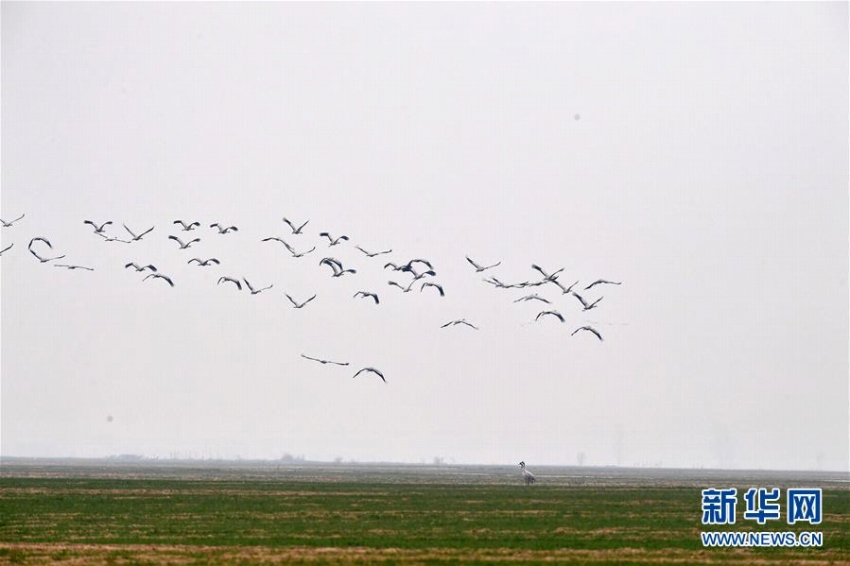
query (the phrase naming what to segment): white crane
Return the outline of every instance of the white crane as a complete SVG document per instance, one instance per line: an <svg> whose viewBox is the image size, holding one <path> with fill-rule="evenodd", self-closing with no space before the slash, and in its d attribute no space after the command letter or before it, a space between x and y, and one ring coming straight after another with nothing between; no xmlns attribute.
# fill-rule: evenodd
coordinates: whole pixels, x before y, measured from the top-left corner
<svg viewBox="0 0 850 566"><path fill-rule="evenodd" d="M525 462L521 461L519 465L521 468L521 474L526 484L529 485L535 482L536 480L535 476L531 472L527 470Z"/></svg>

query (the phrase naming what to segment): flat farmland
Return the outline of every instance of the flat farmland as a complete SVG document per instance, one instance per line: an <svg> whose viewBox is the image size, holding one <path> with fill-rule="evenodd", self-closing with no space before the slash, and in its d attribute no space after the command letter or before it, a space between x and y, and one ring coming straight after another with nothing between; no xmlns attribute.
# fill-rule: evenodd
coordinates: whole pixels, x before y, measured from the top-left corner
<svg viewBox="0 0 850 566"><path fill-rule="evenodd" d="M523 486L517 467L350 465L280 465L267 463L139 464L4 461L0 478L0 563L188 563L309 563L566 562L604 564L691 563L850 564L850 495L846 475L590 468L532 467L539 480L536 485ZM743 493L748 487L782 487L823 487L823 523L787 525L783 519L763 526L742 519ZM807 548L704 548L699 535L704 530L823 532L823 546ZM707 528L701 524L701 488L738 487L739 497L736 525Z"/></svg>

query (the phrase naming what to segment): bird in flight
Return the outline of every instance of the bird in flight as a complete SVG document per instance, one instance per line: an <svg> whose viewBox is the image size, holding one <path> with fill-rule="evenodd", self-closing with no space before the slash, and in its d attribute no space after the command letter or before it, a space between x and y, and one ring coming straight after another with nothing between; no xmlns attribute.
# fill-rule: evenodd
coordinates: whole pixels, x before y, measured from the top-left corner
<svg viewBox="0 0 850 566"><path fill-rule="evenodd" d="M322 364L330 364L342 366L348 366L350 362L338 362L327 360L316 358L301 354L302 357L309 360L318 362Z"/></svg>
<svg viewBox="0 0 850 566"><path fill-rule="evenodd" d="M359 250L363 253L368 257L372 258L381 255L390 253L394 250L391 249L378 252L370 252L364 249L358 245L353 246Z"/></svg>
<svg viewBox="0 0 850 566"><path fill-rule="evenodd" d="M172 287L174 287L174 284L170 277L159 273L151 273L142 280L144 281L150 278L161 279L165 281Z"/></svg>
<svg viewBox="0 0 850 566"><path fill-rule="evenodd" d="M362 298L371 298L374 300L375 304L379 304L379 299L377 294L371 292L359 291L354 294L353 298L361 297Z"/></svg>
<svg viewBox="0 0 850 566"><path fill-rule="evenodd" d="M309 220L305 222L296 228L291 221L284 217L282 221L288 225L292 231L293 235L301 234L303 229L309 222Z"/></svg>
<svg viewBox="0 0 850 566"><path fill-rule="evenodd" d="M372 367L364 367L354 374L353 377L356 378L360 374L364 372L370 372L378 375L386 384L386 380L383 374L378 370Z"/></svg>
<svg viewBox="0 0 850 566"><path fill-rule="evenodd" d="M425 287L429 286L433 287L437 289L441 297L445 296L444 290L442 286L438 284L425 281L427 282L422 283L421 287L420 288L420 293Z"/></svg>
<svg viewBox="0 0 850 566"><path fill-rule="evenodd" d="M60 256L51 258L43 258L32 249L33 242L39 241L43 242L52 250L52 245L47 239L40 237L33 237L28 245L28 249L32 255L36 257L41 263L46 263L50 261L64 258L66 256L64 254Z"/></svg>
<svg viewBox="0 0 850 566"><path fill-rule="evenodd" d="M192 231L197 227L201 226L200 222L195 221L187 224L184 220L175 220L172 224L180 224L184 231Z"/></svg>
<svg viewBox="0 0 850 566"><path fill-rule="evenodd" d="M586 331L590 332L596 336L600 341L603 341L603 337L601 335L597 330L590 326L582 326L571 333L571 336L573 336L580 331Z"/></svg>
<svg viewBox="0 0 850 566"><path fill-rule="evenodd" d="M10 249L14 246L14 242L7 247L0 251L0 255L1 255Z"/></svg>
<svg viewBox="0 0 850 566"><path fill-rule="evenodd" d="M447 324L442 325L441 328L445 328L449 326L452 326L462 324L466 325L478 331L478 327L470 323L464 319L457 319L459 320L455 320L445 323Z"/></svg>
<svg viewBox="0 0 850 566"><path fill-rule="evenodd" d="M330 247L339 244L340 241L348 241L349 237L344 235L334 238L327 232L323 232L318 235L321 237L323 236L328 238Z"/></svg>
<svg viewBox="0 0 850 566"><path fill-rule="evenodd" d="M351 269L344 269L340 261L333 258L326 257L319 261L320 265L328 265L333 271L332 277L340 277L346 273L350 273L355 274L357 270Z"/></svg>
<svg viewBox="0 0 850 566"><path fill-rule="evenodd" d="M593 286L597 285L602 284L621 285L621 282L616 282L603 279L598 279L584 288L584 290L588 290L592 288Z"/></svg>
<svg viewBox="0 0 850 566"><path fill-rule="evenodd" d="M583 306L583 311L586 311L595 308L598 302L602 300L603 297L599 297L597 300L592 303L588 304L584 298L580 295L578 293L572 292L572 295L576 297L580 301Z"/></svg>
<svg viewBox="0 0 850 566"><path fill-rule="evenodd" d="M300 303L293 299L289 294L285 294L288 299L293 305L294 308L298 309L302 308L314 299L316 298L316 294L304 301Z"/></svg>
<svg viewBox="0 0 850 566"><path fill-rule="evenodd" d="M203 267L209 266L210 264L214 264L219 265L220 261L215 258L211 258L204 260L197 258L192 258L186 263L190 264L197 261L198 266Z"/></svg>
<svg viewBox="0 0 850 566"><path fill-rule="evenodd" d="M181 239L173 235L169 235L167 239L173 240L178 243L179 247L181 250L189 248L193 243L200 242L200 238L195 238L189 241L184 243Z"/></svg>
<svg viewBox="0 0 850 566"><path fill-rule="evenodd" d="M567 294L571 292L574 286L578 284L578 280L576 281L568 287L565 288L557 279L550 280L550 282L554 284L560 288L562 292L562 294Z"/></svg>
<svg viewBox="0 0 850 566"><path fill-rule="evenodd" d="M232 226L224 227L218 223L214 223L209 226L212 228L217 228L219 234L226 234L232 231L238 231L238 228L236 226Z"/></svg>
<svg viewBox="0 0 850 566"><path fill-rule="evenodd" d="M54 267L58 267L65 268L69 270L84 269L82 270L94 271L94 269L92 268L78 265L66 264L54 264Z"/></svg>
<svg viewBox="0 0 850 566"><path fill-rule="evenodd" d="M100 235L104 235L104 231L106 226L113 224L111 221L107 221L99 225L92 221L88 220L84 220L84 224L91 225L94 229L94 233Z"/></svg>
<svg viewBox="0 0 850 566"><path fill-rule="evenodd" d="M491 284L498 288L502 289L517 288L525 287L525 284L505 284L495 277L491 276L490 278L484 278L483 281L487 283Z"/></svg>
<svg viewBox="0 0 850 566"><path fill-rule="evenodd" d="M392 268L395 271L399 271L411 273L416 277L420 274L413 268L413 263L419 262L427 266L430 273L428 274L436 276L436 272L433 270L433 266L428 261L420 259L414 259L405 264L398 265L392 262L389 262L384 265L384 270L388 267Z"/></svg>
<svg viewBox="0 0 850 566"><path fill-rule="evenodd" d="M314 251L317 248L314 246L309 250L301 252L296 252L296 250L284 240L278 237L269 237L261 240L262 242L271 241L273 240L282 243L291 254L295 258L299 258L304 256Z"/></svg>
<svg viewBox="0 0 850 566"><path fill-rule="evenodd" d="M252 295L254 295L258 294L263 291L269 289L273 287L273 284L266 287L265 287L255 290L248 280L243 277L244 282L248 288Z"/></svg>
<svg viewBox="0 0 850 566"><path fill-rule="evenodd" d="M564 267L548 275L545 270L536 264L532 264L531 267L536 270L542 274L544 278L544 282L548 281L552 281L556 280L558 275L564 270Z"/></svg>
<svg viewBox="0 0 850 566"><path fill-rule="evenodd" d="M536 300L549 304L552 302L543 297L542 297L535 293L535 294L528 295L515 300L514 303Z"/></svg>
<svg viewBox="0 0 850 566"><path fill-rule="evenodd" d="M24 218L25 214L22 214L21 216L11 221L7 222L1 219L0 220L0 225L1 223L4 228L12 227L13 224Z"/></svg>
<svg viewBox="0 0 850 566"><path fill-rule="evenodd" d="M101 237L107 242L116 242L128 244L132 242L129 240L124 240L117 237L111 237L101 233L96 232L94 233Z"/></svg>
<svg viewBox="0 0 850 566"><path fill-rule="evenodd" d="M231 277L223 276L219 279L217 284L221 284L223 282L230 282L235 284L240 292L242 289L242 285L240 281Z"/></svg>
<svg viewBox="0 0 850 566"><path fill-rule="evenodd" d="M140 266L134 262L130 262L125 265L125 269L132 267L138 272L143 272L146 268L153 272L157 272L157 268L154 265L150 264L144 266Z"/></svg>
<svg viewBox="0 0 850 566"><path fill-rule="evenodd" d="M137 235L124 224L122 224L125 229L131 236L131 241L138 241L142 239L145 235L154 230L155 226Z"/></svg>
<svg viewBox="0 0 850 566"><path fill-rule="evenodd" d="M410 292L412 289L413 285L416 281L414 280L406 287L405 287L398 283L394 281L388 281L388 285L390 285L395 286L399 288L405 293Z"/></svg>
<svg viewBox="0 0 850 566"><path fill-rule="evenodd" d="M479 273L498 266L502 263L500 262L487 266L483 266L479 264L473 260L468 256L466 256L467 261L474 267L477 273Z"/></svg>
<svg viewBox="0 0 850 566"><path fill-rule="evenodd" d="M564 317L558 311L552 310L548 310L546 311L541 311L535 319L537 321L543 316L549 315L554 316L559 319L562 324L565 320Z"/></svg>

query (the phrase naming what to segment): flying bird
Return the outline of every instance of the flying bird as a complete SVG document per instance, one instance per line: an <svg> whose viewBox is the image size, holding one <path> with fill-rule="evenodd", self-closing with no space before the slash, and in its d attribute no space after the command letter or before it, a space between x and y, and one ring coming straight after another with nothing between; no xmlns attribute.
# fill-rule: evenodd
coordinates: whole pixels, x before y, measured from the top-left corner
<svg viewBox="0 0 850 566"><path fill-rule="evenodd" d="M316 298L316 294L304 301L300 303L293 299L289 294L285 294L288 299L293 305L294 308L298 309L302 308L314 299Z"/></svg>
<svg viewBox="0 0 850 566"><path fill-rule="evenodd" d="M0 255L1 255L10 249L14 246L14 242L7 247L0 251Z"/></svg>
<svg viewBox="0 0 850 566"><path fill-rule="evenodd" d="M306 359L318 362L322 364L330 364L342 366L348 366L350 362L338 362L327 360L316 358L301 354L302 357Z"/></svg>
<svg viewBox="0 0 850 566"><path fill-rule="evenodd" d="M584 298L580 295L578 293L572 292L572 295L576 297L580 301L583 306L583 311L586 311L595 308L598 302L602 300L603 297L599 297L597 300L592 303L588 304Z"/></svg>
<svg viewBox="0 0 850 566"><path fill-rule="evenodd" d="M526 465L524 461L523 461L518 464L521 468L521 475L527 485L533 484L536 480L535 476L531 472L527 470Z"/></svg>
<svg viewBox="0 0 850 566"><path fill-rule="evenodd" d="M0 220L0 225L1 223L4 228L10 227L15 223L23 218L24 218L25 214L22 214L21 216L11 221L7 222L1 219Z"/></svg>
<svg viewBox="0 0 850 566"><path fill-rule="evenodd" d="M590 332L596 336L600 341L603 341L603 338L599 332L594 328L590 326L582 326L571 333L571 336L573 336L580 331L586 331Z"/></svg>
<svg viewBox="0 0 850 566"><path fill-rule="evenodd" d="M130 262L125 265L125 269L132 267L138 272L143 272L146 268L153 272L157 272L157 268L154 265L150 264L144 266L140 266L134 262Z"/></svg>
<svg viewBox="0 0 850 566"><path fill-rule="evenodd" d="M195 221L188 224L182 220L175 220L172 224L180 224L184 231L192 231L197 227L201 226L200 222Z"/></svg>
<svg viewBox="0 0 850 566"><path fill-rule="evenodd" d="M438 290L439 294L441 297L445 296L444 290L442 286L438 284L430 282L425 282L421 285L420 290L421 293L427 285L435 288Z"/></svg>
<svg viewBox="0 0 850 566"><path fill-rule="evenodd" d="M370 292L363 291L359 291L354 294L353 298L361 297L362 298L371 298L374 300L375 304L379 304L379 299L377 294Z"/></svg>
<svg viewBox="0 0 850 566"><path fill-rule="evenodd" d="M565 321L564 317L558 311L552 310L545 311L541 311L534 320L539 320L543 316L549 315L554 316L559 319L562 323Z"/></svg>
<svg viewBox="0 0 850 566"><path fill-rule="evenodd" d="M548 275L545 270L538 265L532 263L531 267L536 270L542 274L544 278L544 282L549 281L554 281L557 277L564 269L564 267Z"/></svg>
<svg viewBox="0 0 850 566"><path fill-rule="evenodd" d="M536 300L549 304L551 304L551 301L535 293L535 294L528 295L515 300L514 303Z"/></svg>
<svg viewBox="0 0 850 566"><path fill-rule="evenodd" d="M441 328L445 328L449 326L455 326L453 325L463 324L468 326L478 331L478 327L475 326L464 319L457 319L459 320L454 320L447 323L441 326Z"/></svg>
<svg viewBox="0 0 850 566"><path fill-rule="evenodd" d="M305 222L296 228L291 221L284 217L282 220L287 224L288 224L292 231L293 235L301 234L303 229L309 222L309 220Z"/></svg>
<svg viewBox="0 0 850 566"><path fill-rule="evenodd" d="M200 242L200 238L195 238L185 243L178 237L173 235L169 235L167 239L173 240L179 244L181 250L189 248L193 243Z"/></svg>
<svg viewBox="0 0 850 566"><path fill-rule="evenodd" d="M174 287L174 284L172 280L168 276L158 273L150 273L150 274L146 276L143 280L143 281L149 279L149 278L162 279L168 283L171 287Z"/></svg>
<svg viewBox="0 0 850 566"><path fill-rule="evenodd" d="M602 284L621 285L621 282L616 282L603 279L598 279L592 283L587 286L584 290L588 290L592 288L593 286L597 285Z"/></svg>
<svg viewBox="0 0 850 566"><path fill-rule="evenodd" d="M91 225L94 229L94 233L101 235L103 235L106 226L113 224L111 221L107 221L99 225L92 221L88 220L84 220L84 224Z"/></svg>
<svg viewBox="0 0 850 566"><path fill-rule="evenodd" d="M226 234L232 231L238 231L238 228L236 226L232 226L224 227L218 223L214 223L209 226L212 228L217 228L219 234Z"/></svg>
<svg viewBox="0 0 850 566"><path fill-rule="evenodd" d="M129 240L124 240L117 237L111 237L101 233L96 232L94 233L101 237L107 242L116 242L128 244L132 242Z"/></svg>
<svg viewBox="0 0 850 566"><path fill-rule="evenodd" d="M323 232L318 235L322 238L322 236L327 237L330 243L329 245L332 246L339 244L340 241L348 241L349 237L344 235L334 238L327 232Z"/></svg>
<svg viewBox="0 0 850 566"><path fill-rule="evenodd" d="M319 262L321 266L322 265L328 265L333 271L332 277L340 277L346 273L350 273L355 274L357 270L351 269L344 269L340 261L333 258L324 258Z"/></svg>
<svg viewBox="0 0 850 566"><path fill-rule="evenodd" d="M487 266L483 266L477 263L468 256L466 256L467 261L474 267L477 273L479 273L498 266L502 263L500 262Z"/></svg>
<svg viewBox="0 0 850 566"><path fill-rule="evenodd" d="M214 264L219 265L220 261L215 258L211 258L204 260L197 258L192 258L186 263L190 264L197 261L198 266L203 267L209 266L210 264Z"/></svg>
<svg viewBox="0 0 850 566"><path fill-rule="evenodd" d="M568 287L565 288L557 279L553 280L549 281L554 284L560 288L562 292L562 294L567 294L571 292L574 286L578 284L578 280L576 281Z"/></svg>
<svg viewBox="0 0 850 566"><path fill-rule="evenodd" d="M66 264L54 264L54 267L67 268L65 269L72 270L81 269L90 271L94 271L94 269L92 268L78 265Z"/></svg>
<svg viewBox="0 0 850 566"><path fill-rule="evenodd" d="M314 246L309 250L301 252L296 252L296 250L284 240L278 237L269 237L261 240L262 242L271 241L277 241L283 244L286 248L292 255L295 258L299 258L304 256L314 251L317 248Z"/></svg>
<svg viewBox="0 0 850 566"><path fill-rule="evenodd" d="M131 241L140 241L145 235L154 230L155 226L137 235L128 227L122 223L122 224L125 229L131 236Z"/></svg>
<svg viewBox="0 0 850 566"><path fill-rule="evenodd" d="M388 281L388 285L390 285L395 286L399 288L405 293L410 292L412 289L413 285L416 281L411 281L411 283L406 287L405 287L398 283L394 281Z"/></svg>
<svg viewBox="0 0 850 566"><path fill-rule="evenodd" d="M372 367L364 367L352 376L355 378L361 373L365 372L369 372L373 373L377 375L386 383L386 380L383 374L378 370Z"/></svg>
<svg viewBox="0 0 850 566"><path fill-rule="evenodd" d="M243 277L243 280L248 288L252 295L255 295L265 290L269 289L273 287L273 284L266 287L265 287L255 290L248 280Z"/></svg>
<svg viewBox="0 0 850 566"><path fill-rule="evenodd" d="M60 256L51 258L45 258L36 253L32 248L33 243L37 241L43 242L52 250L52 245L47 239L40 237L33 237L28 245L28 249L32 255L36 257L41 263L46 263L55 260L64 258L66 256L64 254Z"/></svg>
<svg viewBox="0 0 850 566"><path fill-rule="evenodd" d="M240 281L231 277L223 276L221 277L220 277L217 284L221 284L223 282L230 282L235 284L240 292L242 289L242 285Z"/></svg>
<svg viewBox="0 0 850 566"><path fill-rule="evenodd" d="M394 250L391 249L378 252L370 252L364 249L358 245L353 246L362 252L368 257L372 258L381 255L390 253Z"/></svg>

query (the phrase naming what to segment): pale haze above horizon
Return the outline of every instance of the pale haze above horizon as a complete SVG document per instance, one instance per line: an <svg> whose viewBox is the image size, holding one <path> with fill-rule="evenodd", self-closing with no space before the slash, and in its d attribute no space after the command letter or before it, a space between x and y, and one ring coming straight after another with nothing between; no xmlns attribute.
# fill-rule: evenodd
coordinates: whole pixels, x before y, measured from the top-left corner
<svg viewBox="0 0 850 566"><path fill-rule="evenodd" d="M0 219L18 221L1 229L0 287L0 456L97 457L131 453L148 457L275 459L287 454L322 461L448 462L462 464L603 465L850 471L848 116L848 3L2 3ZM412 275L383 267L426 258L435 270L403 293ZM114 239L156 227L133 244L105 240L83 221L112 222L103 232ZM544 279L532 263L551 273L596 307L584 311L578 298ZM175 284L124 268L128 262L152 263ZM218 279L224 275L271 288L255 295ZM335 277L323 257L332 257L358 272ZM505 284L542 283L505 290L483 280L492 276ZM65 258L41 263L26 249L34 237L35 253ZM183 251L169 235L202 239ZM270 236L282 238L298 252L317 249L298 259ZM182 232L175 219L201 222L193 232ZM190 258L218 258L220 265L189 265ZM465 257L498 266L478 273ZM295 235L282 218L308 225ZM350 238L330 246L322 232ZM239 229L219 235L213 222ZM376 292L381 303L354 294Z"/></svg>

